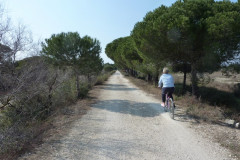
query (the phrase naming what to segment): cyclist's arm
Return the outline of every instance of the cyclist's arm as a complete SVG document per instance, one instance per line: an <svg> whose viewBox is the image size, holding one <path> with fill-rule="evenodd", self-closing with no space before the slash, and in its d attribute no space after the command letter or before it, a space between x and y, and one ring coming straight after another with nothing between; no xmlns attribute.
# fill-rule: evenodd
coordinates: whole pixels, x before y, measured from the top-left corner
<svg viewBox="0 0 240 160"><path fill-rule="evenodd" d="M162 88L163 84L162 79L162 77L160 77L158 85L159 88Z"/></svg>

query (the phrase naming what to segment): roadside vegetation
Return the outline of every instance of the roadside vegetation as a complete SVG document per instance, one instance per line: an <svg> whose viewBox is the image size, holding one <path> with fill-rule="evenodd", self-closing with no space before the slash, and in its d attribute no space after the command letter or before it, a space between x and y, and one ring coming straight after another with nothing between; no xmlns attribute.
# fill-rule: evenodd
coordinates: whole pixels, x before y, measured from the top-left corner
<svg viewBox="0 0 240 160"><path fill-rule="evenodd" d="M104 83L110 76L111 75L117 70L116 66L113 64L106 63L105 65L104 63L104 68L102 74L98 76L96 80L95 85L100 85Z"/></svg>
<svg viewBox="0 0 240 160"><path fill-rule="evenodd" d="M201 98L197 99L191 96L191 93L189 92L183 95L181 93L182 89L182 85L183 73L174 73L173 75L177 83L176 87L177 89L173 97L175 101L176 105L176 116L177 120L189 122L198 122L190 127L195 129L202 135L216 142L229 149L232 153L231 157L236 157L240 158L239 150L240 144L239 130L232 127L225 127L228 126L224 121L227 118L235 119L239 123L239 112L234 109L229 109L228 105L215 105L217 104L212 105L208 102L201 100ZM226 103L230 101L228 99L231 95L230 100L234 99L238 101L238 105L240 104L238 97L234 97L232 94L233 90L231 89L235 84L231 82L236 82L234 77L229 77L223 76L221 72L215 72L208 77L215 79L210 82L204 86L210 86L215 90L214 96L219 98L220 102L216 102L218 103L223 102L227 99ZM138 78L131 76L125 71L121 71L131 82L141 89L158 99L161 99L161 89L157 88L154 84L140 78L139 76ZM222 82L217 81L220 77L227 81ZM188 89L191 90L191 86L187 85ZM191 81L187 78L187 84ZM236 74L237 79L240 75Z"/></svg>
<svg viewBox="0 0 240 160"><path fill-rule="evenodd" d="M87 97L88 91L96 84L102 84L110 75L116 69L114 65L110 64L103 64L103 60L100 57L101 48L100 43L97 39L86 36L80 37L79 33L73 32L54 34L39 45L39 43L34 43L29 30L24 25L14 26L10 23L10 19L6 14L3 8L0 5L0 18L1 22L0 29L0 115L0 159L15 159L20 154L35 140L47 129L46 125L49 117L57 114L59 110L67 110L67 107L77 102L81 99ZM29 57L21 60L16 59L17 55L30 53Z"/></svg>
<svg viewBox="0 0 240 160"><path fill-rule="evenodd" d="M177 76L175 95L176 99L188 108L187 113L193 117L209 121L214 121L226 118L232 118L239 122L240 116L240 109L239 86L240 82L236 80L229 84L223 83L218 83L220 79L234 78L239 74L240 58L240 50L239 46L240 38L240 7L239 2L204 0L187 0L183 1L177 1L169 7L163 5L146 14L142 21L136 23L130 35L126 37L121 37L113 41L106 46L105 51L109 58L113 60L119 69L121 69L127 74L137 78L142 79L156 86L163 67L168 66ZM224 75L218 79L208 77L219 71Z"/></svg>

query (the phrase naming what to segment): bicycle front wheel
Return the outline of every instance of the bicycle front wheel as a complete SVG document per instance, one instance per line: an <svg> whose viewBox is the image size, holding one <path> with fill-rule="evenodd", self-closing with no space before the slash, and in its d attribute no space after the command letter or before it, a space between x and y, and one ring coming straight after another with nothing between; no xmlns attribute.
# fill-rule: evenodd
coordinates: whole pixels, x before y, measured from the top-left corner
<svg viewBox="0 0 240 160"><path fill-rule="evenodd" d="M174 103L172 99L173 98L169 98L169 103L168 101L169 109L169 113L171 118L174 119Z"/></svg>

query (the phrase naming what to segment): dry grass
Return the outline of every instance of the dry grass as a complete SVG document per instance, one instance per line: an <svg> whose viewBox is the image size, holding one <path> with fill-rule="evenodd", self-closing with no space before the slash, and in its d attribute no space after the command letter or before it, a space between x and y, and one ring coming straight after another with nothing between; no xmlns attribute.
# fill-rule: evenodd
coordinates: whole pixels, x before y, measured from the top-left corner
<svg viewBox="0 0 240 160"><path fill-rule="evenodd" d="M24 153L29 154L27 153L35 153L34 149L36 149L44 143L49 144L50 144L57 141L63 137L68 134L69 129L71 128L73 124L76 120L81 118L90 108L91 102L92 104L94 100L90 98L86 98L76 102L75 104L59 109L52 115L47 119L46 118L45 122L40 125L39 128L41 131L36 137L33 141L25 145L25 146L21 153L19 153L13 157L12 158L13 155L6 155L9 156L4 158L7 159L17 159L18 156ZM39 158L35 158L33 154L31 159L37 159Z"/></svg>
<svg viewBox="0 0 240 160"><path fill-rule="evenodd" d="M197 119L209 122L216 122L220 121L224 119L223 112L220 107L212 106L205 104L199 101L199 100L189 96L183 96L179 102L179 103L183 104L183 105L185 109L187 114L192 117Z"/></svg>
<svg viewBox="0 0 240 160"><path fill-rule="evenodd" d="M219 72L215 72L211 74L204 74L204 77L200 80L199 84L200 90L200 95L201 101L195 103L197 104L202 102L201 106L205 105L205 107L199 107L205 110L209 108L211 109L216 108L217 108L217 106L221 108L221 113L222 111L226 119L227 118L231 118L237 120L235 121L240 121L240 97L240 74L233 75L228 77L221 74L223 73ZM181 97L181 87L183 79L183 74L179 73L173 74L174 77L176 82L176 86L175 93L180 97L177 97L177 100L182 98L187 99L185 98L190 99L187 97ZM187 90L191 92L190 81L190 75L187 75ZM183 105L186 106L187 102L183 102ZM198 111L198 107L194 107L196 108L194 110ZM217 110L213 110L217 112L218 108ZM211 107L214 106L216 107Z"/></svg>
<svg viewBox="0 0 240 160"><path fill-rule="evenodd" d="M212 87L222 91L231 92L233 92L234 85L240 83L240 74L236 74L231 76L224 76L220 71L209 74L204 74L204 81L202 81L200 82L200 86L202 85L206 87ZM183 81L183 74L181 73L175 73L173 74L175 81L175 83L182 83ZM186 84L189 85L191 84L190 79L190 74L187 74L187 79Z"/></svg>
<svg viewBox="0 0 240 160"><path fill-rule="evenodd" d="M110 71L112 72L107 72L102 75L99 75L96 80L95 85L100 85L104 83L112 74L116 72L117 71Z"/></svg>
<svg viewBox="0 0 240 160"><path fill-rule="evenodd" d="M236 158L240 158L240 151L239 153L240 147L240 138L239 133L235 133L238 131L234 130L236 131L229 132L223 131L217 136L216 137L217 142L221 144L222 146L231 150L233 154L232 156L231 154L231 157Z"/></svg>

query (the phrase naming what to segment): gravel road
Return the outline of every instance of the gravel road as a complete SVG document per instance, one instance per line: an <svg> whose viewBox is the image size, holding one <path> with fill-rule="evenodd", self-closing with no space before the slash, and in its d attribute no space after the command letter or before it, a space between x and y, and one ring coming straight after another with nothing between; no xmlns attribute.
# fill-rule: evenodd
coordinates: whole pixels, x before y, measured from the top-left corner
<svg viewBox="0 0 240 160"><path fill-rule="evenodd" d="M125 78L118 71L112 75L105 85L99 86L92 90L90 94L97 96L97 103L91 106L91 110L85 115L74 123L68 134L57 141L48 144L44 144L42 148L37 149L35 153L35 159L56 160L68 159L75 160L106 160L111 159L122 160L124 159L129 160L133 159L140 160L225 160L230 159L230 153L218 144L205 139L187 125L177 119L173 120L163 110L160 105L160 98L156 99L144 92L140 90ZM21 159L33 159L32 155L21 157ZM46 149L52 151L46 152Z"/></svg>

